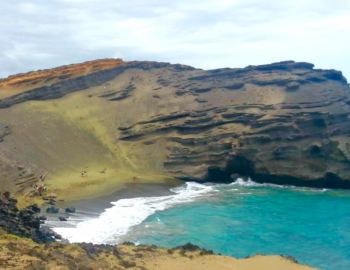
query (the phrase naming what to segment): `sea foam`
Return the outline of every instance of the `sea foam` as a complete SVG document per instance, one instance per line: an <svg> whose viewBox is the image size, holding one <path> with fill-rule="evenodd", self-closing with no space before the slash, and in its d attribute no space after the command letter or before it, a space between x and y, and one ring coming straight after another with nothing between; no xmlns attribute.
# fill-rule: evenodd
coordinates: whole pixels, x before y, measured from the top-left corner
<svg viewBox="0 0 350 270"><path fill-rule="evenodd" d="M181 186L170 189L175 195L156 197L144 197L127 199L123 199L111 203L113 206L107 209L98 217L87 217L86 220L69 220L64 228L61 224L47 222L55 231L71 242L89 242L97 244L118 244L124 241L128 232L135 226L139 225L150 216L154 214L158 211L161 211L184 204L204 199L206 200L211 197L220 196L220 188L230 192L236 193L236 195L251 195L251 192L247 192L244 188L264 187L283 189L289 188L295 191L324 192L325 190L287 186L282 186L271 184L262 184L254 182L250 179L246 180L239 178L233 183L229 184L203 184L192 182L188 182Z"/></svg>
<svg viewBox="0 0 350 270"><path fill-rule="evenodd" d="M158 197L146 197L127 199L122 199L116 202L112 202L112 207L106 210L97 218L89 219L79 223L72 228L57 227L52 229L71 242L90 242L96 244L104 244L108 243L113 244L117 244L121 242L123 238L133 226L135 226L141 223L148 217L158 211L161 211L173 207L177 205L194 201L203 196L214 191L213 187L192 182L185 183L185 185L171 189L174 195Z"/></svg>

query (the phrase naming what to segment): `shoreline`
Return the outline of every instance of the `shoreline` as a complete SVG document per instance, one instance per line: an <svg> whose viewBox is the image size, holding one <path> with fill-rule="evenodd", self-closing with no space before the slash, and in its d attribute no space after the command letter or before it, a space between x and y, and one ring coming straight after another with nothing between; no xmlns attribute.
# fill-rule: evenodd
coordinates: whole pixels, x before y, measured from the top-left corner
<svg viewBox="0 0 350 270"><path fill-rule="evenodd" d="M21 209L34 204L42 206L47 202L43 198L51 194L55 194L55 199L66 202L73 202L79 200L88 200L113 194L131 185L138 184L149 184L174 185L172 186L180 185L186 182L167 175L155 174L144 174L135 178L136 173L126 172L119 172L118 174L110 173L106 173L106 176L102 178L101 177L91 172L88 178L83 178L77 174L76 175L63 178L53 178L46 180L43 182L47 188L46 193L42 196L37 195L35 196L28 196L28 194L16 194L14 195L18 201L18 207Z"/></svg>
<svg viewBox="0 0 350 270"><path fill-rule="evenodd" d="M159 197L173 195L175 194L169 189L185 184L185 182L166 181L162 183L129 183L108 194L100 195L83 199L77 199L68 201L58 202L54 207L60 208L59 213L55 214L45 213L45 215L48 219L43 226L48 226L52 229L57 228L73 228L80 223L89 219L97 218L108 209L113 207L112 202L116 202L123 199L130 199L144 197ZM69 207L75 207L76 212L72 214L65 213L65 209ZM66 221L59 221L59 217L68 217ZM53 205L46 205L42 208L45 210Z"/></svg>
<svg viewBox="0 0 350 270"><path fill-rule="evenodd" d="M179 182L149 183L127 183L120 187L109 193L101 194L94 196L86 198L80 198L59 202L56 206L61 208L70 207L74 207L77 209L80 207L84 208L88 208L88 205L92 205L96 203L100 205L107 206L112 206L111 202L117 201L121 199L129 199L141 197L156 197L169 195L174 194L168 189L180 186L187 182Z"/></svg>
<svg viewBox="0 0 350 270"><path fill-rule="evenodd" d="M181 264L181 269L196 270L203 269L203 264L212 269L219 266L219 269L231 269L233 265L239 269L257 269L258 266L260 270L275 269L294 270L299 269L317 269L305 264L298 264L292 257L288 257L276 255L256 255L250 258L241 259L231 256L209 255L204 256L198 253L194 253L191 251L187 251L181 248L177 251L177 248L155 248L151 246L134 246L116 245L115 250L121 251L121 254L128 254L123 260L118 259L116 266L123 263L125 260L129 260L138 265L144 265L145 262L148 269L163 269L176 270ZM162 196L172 194L168 189L177 185L173 183L152 184L136 183L127 185L123 188L104 196L99 196L89 199L70 201L76 206L81 205L89 209L92 204L95 204L97 209L104 209L105 206L111 206L110 202L119 199L142 196L145 197ZM93 251L105 247L108 249L102 251L108 254L110 246L102 245L80 244L52 244L52 253L53 255L58 246L63 252L67 251L69 253L79 247ZM5 234L3 241L0 236L0 241L10 245L18 245L22 247L29 244L28 251L31 247L31 242L27 243L25 239L11 238L7 239ZM103 255L100 259L96 257L92 263L103 262ZM70 202L63 202L59 204L62 207ZM51 247L50 245L46 245L45 250ZM7 254L0 254L2 256L7 256ZM17 266L23 268L23 264ZM44 261L41 263L45 264L48 262ZM17 261L10 261L14 264ZM139 257L140 253L144 257ZM25 257L27 253L23 253ZM141 259L145 257L146 260Z"/></svg>

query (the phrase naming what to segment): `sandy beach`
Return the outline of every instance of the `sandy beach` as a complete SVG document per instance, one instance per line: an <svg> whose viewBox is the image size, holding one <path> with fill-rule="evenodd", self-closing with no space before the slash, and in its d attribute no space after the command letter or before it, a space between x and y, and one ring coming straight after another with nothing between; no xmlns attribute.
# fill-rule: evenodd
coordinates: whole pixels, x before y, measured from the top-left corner
<svg viewBox="0 0 350 270"><path fill-rule="evenodd" d="M54 206L60 208L60 212L56 214L45 213L48 219L47 224L51 227L72 227L66 222L60 222L58 217L66 217L71 220L75 220L77 222L92 218L96 218L107 209L113 206L110 202L115 202L122 199L127 199L143 197L156 197L172 195L174 194L169 189L183 184L185 183L181 181L166 181L163 183L130 183L123 185L113 192L109 194L101 195L83 199L78 199L59 202ZM74 214L67 214L64 210L69 207L73 207L77 210ZM46 203L43 205L43 209L53 206Z"/></svg>

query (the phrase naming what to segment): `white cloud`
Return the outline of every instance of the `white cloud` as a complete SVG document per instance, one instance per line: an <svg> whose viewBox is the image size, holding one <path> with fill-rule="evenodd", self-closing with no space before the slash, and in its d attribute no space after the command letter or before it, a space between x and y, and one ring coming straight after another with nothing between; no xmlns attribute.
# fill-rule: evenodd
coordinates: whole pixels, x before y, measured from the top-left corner
<svg viewBox="0 0 350 270"><path fill-rule="evenodd" d="M350 2L341 0L297 0L291 1L269 0L181 0L173 1L151 0L130 0L126 1L102 0L47 0L19 1L1 1L0 6L0 76L74 63L99 58L120 57L126 60L152 60L188 64L199 68L242 67L252 64L264 64L284 60L308 61L314 63L319 68L342 70L350 80L350 50Z"/></svg>

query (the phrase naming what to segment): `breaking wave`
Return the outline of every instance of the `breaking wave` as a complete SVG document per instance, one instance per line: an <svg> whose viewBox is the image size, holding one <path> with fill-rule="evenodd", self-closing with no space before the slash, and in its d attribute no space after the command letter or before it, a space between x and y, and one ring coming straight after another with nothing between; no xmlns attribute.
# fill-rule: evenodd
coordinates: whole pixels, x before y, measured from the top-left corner
<svg viewBox="0 0 350 270"><path fill-rule="evenodd" d="M114 206L108 209L97 218L89 219L79 223L74 228L69 228L57 227L53 229L71 242L90 242L96 244L104 244L108 243L113 244L119 243L123 240L123 236L126 235L131 228L143 222L148 217L157 211L161 211L178 205L194 201L213 192L213 187L197 183L189 182L182 186L171 189L174 195L159 197L146 197L127 199L123 199L112 203Z"/></svg>
<svg viewBox="0 0 350 270"><path fill-rule="evenodd" d="M156 197L145 197L126 199L122 199L112 203L112 207L106 210L98 217L74 216L66 223L64 227L56 222L47 222L55 231L71 242L90 242L96 244L118 244L126 240L126 236L131 229L140 224L150 216L160 211L179 206L179 205L204 200L214 199L220 198L220 193L227 191L240 195L251 195L251 188L258 187L283 188L290 188L297 191L325 192L326 190L285 186L280 186L272 184L260 184L255 182L250 179L246 180L238 179L233 183L228 185L224 184L203 184L192 182L188 182L182 186L170 189L175 195Z"/></svg>

